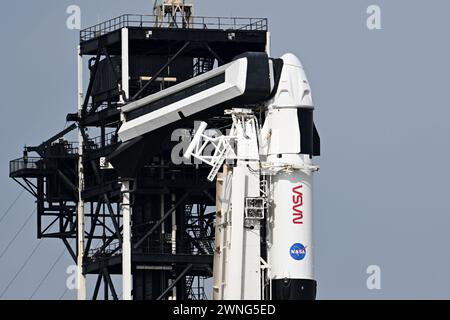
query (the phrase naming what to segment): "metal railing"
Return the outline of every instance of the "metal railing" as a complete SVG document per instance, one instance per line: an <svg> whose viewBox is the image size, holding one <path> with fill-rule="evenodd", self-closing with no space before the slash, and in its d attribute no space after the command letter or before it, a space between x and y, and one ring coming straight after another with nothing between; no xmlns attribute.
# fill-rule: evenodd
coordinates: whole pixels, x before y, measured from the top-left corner
<svg viewBox="0 0 450 320"><path fill-rule="evenodd" d="M16 173L23 170L42 170L46 169L45 162L41 159L43 158L25 157L27 158L22 158L11 161L10 162L10 174Z"/></svg>
<svg viewBox="0 0 450 320"><path fill-rule="evenodd" d="M100 248L90 249L87 254L87 257L91 259L93 261L98 258L107 257L109 257L113 255L117 255L122 253L122 249L120 244L117 239L117 241L112 243L105 248L104 247L102 251L100 251L101 247Z"/></svg>
<svg viewBox="0 0 450 320"><path fill-rule="evenodd" d="M89 139L89 146L86 146L86 151L92 150L96 150L118 143L118 137L116 133L114 132L110 132L105 135L104 147L102 144L102 138L101 136Z"/></svg>
<svg viewBox="0 0 450 320"><path fill-rule="evenodd" d="M206 292L205 287L201 287L197 286L195 287L191 287L189 291L188 292L188 296L190 300L198 301L207 300L208 300L208 298ZM204 280L203 283L204 285Z"/></svg>
<svg viewBox="0 0 450 320"><path fill-rule="evenodd" d="M71 142L66 146L65 151L70 155L78 155L79 150L78 147L78 143L76 142Z"/></svg>
<svg viewBox="0 0 450 320"><path fill-rule="evenodd" d="M153 254L172 254L174 247L169 239L161 240L153 240L147 239L140 248L144 253ZM181 255L201 255L210 254L206 248L202 248L202 250L199 250L191 239L184 239L184 241L178 241L176 244L176 254ZM199 242L196 244L204 247L205 244ZM212 246L213 244L212 240L211 242Z"/></svg>
<svg viewBox="0 0 450 320"><path fill-rule="evenodd" d="M126 14L98 24L80 31L80 41L85 42L126 27L155 28L177 28L178 26L173 22L159 21L158 16L150 15ZM185 26L190 29L230 30L261 31L268 31L268 18L251 18L215 17L191 17L190 22Z"/></svg>
<svg viewBox="0 0 450 320"><path fill-rule="evenodd" d="M78 144L77 142L73 142L63 141L65 142L60 142L52 144L48 151L48 156L51 157L58 157L71 156L78 155Z"/></svg>

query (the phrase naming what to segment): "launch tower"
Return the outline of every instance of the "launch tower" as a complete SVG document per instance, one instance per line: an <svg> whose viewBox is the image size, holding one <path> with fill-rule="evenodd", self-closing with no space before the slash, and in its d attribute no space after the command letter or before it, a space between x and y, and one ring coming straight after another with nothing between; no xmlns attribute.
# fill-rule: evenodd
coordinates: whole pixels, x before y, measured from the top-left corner
<svg viewBox="0 0 450 320"><path fill-rule="evenodd" d="M67 120L71 125L36 147L25 146L23 157L10 162L10 176L36 198L37 214L37 238L61 239L74 260L81 268L79 279L79 299L119 299L119 291L112 280L112 275L123 275L123 259L131 259L132 291L129 296L134 300L177 299L206 299L204 281L212 276L215 228L216 184L205 180L210 168L203 164L174 163L173 147L179 143L183 135L191 136L195 128L181 128L151 143L151 154L145 157L132 157L128 159L130 170L138 170L137 179L122 182L117 171L111 167L106 159L118 148L118 129L122 122L120 108L228 63L235 57L246 52L267 52L269 47L267 18L240 18L194 17L192 4L178 0L154 2L155 15L126 14L80 31L78 51L78 97L67 101ZM224 130L229 121L222 116L213 116L208 122ZM86 275L96 275L94 291L86 293ZM72 141L67 137L78 131L78 141ZM89 82L83 85L83 73L88 74ZM131 243L127 243L124 234L131 234ZM129 294L124 289L124 299ZM78 102L78 111L73 107Z"/></svg>

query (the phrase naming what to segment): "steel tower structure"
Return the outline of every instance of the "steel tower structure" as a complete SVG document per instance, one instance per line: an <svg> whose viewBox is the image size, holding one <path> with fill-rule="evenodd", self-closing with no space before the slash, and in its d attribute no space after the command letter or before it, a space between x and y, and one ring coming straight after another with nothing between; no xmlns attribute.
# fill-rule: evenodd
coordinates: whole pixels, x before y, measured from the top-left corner
<svg viewBox="0 0 450 320"><path fill-rule="evenodd" d="M124 259L131 259L132 288L128 297L136 300L159 299L206 299L204 279L212 277L215 228L215 212L209 208L216 206L216 185L205 180L210 169L203 165L175 165L172 160L172 147L178 143L169 135L151 143L151 152L144 157L128 159L130 168L138 171L135 179L122 182L117 172L104 160L116 150L118 143L117 131L121 124L120 107L211 70L229 62L235 57L245 52L267 52L269 46L268 19L258 18L220 18L192 17L191 6L187 11L180 6L167 7L157 4L158 15L124 15L80 31L78 79L78 112L68 114L66 120L72 124L38 146L25 148L22 158L10 162L10 176L37 199L37 238L61 239L80 269L79 278L79 299L86 299L85 283L86 275L98 275L92 298L96 300L103 285L105 299L120 299L111 277L128 273L122 268ZM190 13L178 24L176 19L167 19L167 15L181 13ZM209 120L223 130L224 117L215 117ZM79 132L79 142L70 142L66 136L75 131ZM83 74L88 69L89 83L83 88ZM76 239L77 246L71 246L70 239ZM132 235L130 244L123 235ZM124 287L124 299L129 294ZM194 128L184 128L192 133Z"/></svg>

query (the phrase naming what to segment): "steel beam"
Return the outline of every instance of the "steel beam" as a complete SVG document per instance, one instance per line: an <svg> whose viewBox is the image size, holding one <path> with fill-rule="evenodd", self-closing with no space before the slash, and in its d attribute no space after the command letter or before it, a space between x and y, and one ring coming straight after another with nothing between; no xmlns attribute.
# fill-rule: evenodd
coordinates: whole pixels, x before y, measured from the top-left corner
<svg viewBox="0 0 450 320"><path fill-rule="evenodd" d="M92 241L96 227L96 225L100 211L102 205L100 201L99 203L98 201L94 216L92 217L91 221L91 225L89 233L85 251L86 253L89 252L89 251L91 247Z"/></svg>
<svg viewBox="0 0 450 320"><path fill-rule="evenodd" d="M123 296L123 300L128 301L132 300L132 257L131 236L132 238L131 229L131 221L132 209L130 203L130 181L123 181L121 190L122 194L122 205L123 227L122 255L122 274Z"/></svg>
<svg viewBox="0 0 450 320"><path fill-rule="evenodd" d="M93 300L96 301L98 296L99 291L101 284L102 276L103 276L102 272L99 272L96 283L93 296Z"/></svg>
<svg viewBox="0 0 450 320"><path fill-rule="evenodd" d="M78 137L79 147L78 154L79 152L78 171L78 192L77 215L77 280L78 287L77 296L78 300L86 300L87 296L86 285L86 277L83 271L83 267L85 252L85 223L84 208L85 204L82 198L82 193L84 189L84 185L83 148L84 145L82 132L83 128L80 127ZM81 118L84 109L83 100L83 59L80 46L78 48L78 106L79 117Z"/></svg>
<svg viewBox="0 0 450 320"><path fill-rule="evenodd" d="M156 300L162 300L177 284L191 269L193 266L193 264L189 264L177 278Z"/></svg>
<svg viewBox="0 0 450 320"><path fill-rule="evenodd" d="M156 231L168 217L172 215L173 211L174 213L178 207L186 200L190 193L190 191L187 191L181 199L168 211L166 213L146 234L134 245L135 250L136 249L140 247L144 241Z"/></svg>
<svg viewBox="0 0 450 320"><path fill-rule="evenodd" d="M106 267L105 269L104 267L103 272L103 273L107 281L107 283L112 294L114 300L118 300L118 297L113 283L109 273Z"/></svg>
<svg viewBox="0 0 450 320"><path fill-rule="evenodd" d="M156 74L152 76L151 80L150 80L135 94L131 100L134 101L151 85L170 64L190 45L190 40L183 45L183 47L173 56L172 56L164 66L156 72Z"/></svg>
<svg viewBox="0 0 450 320"><path fill-rule="evenodd" d="M79 119L81 119L86 113L94 83L96 79L96 76L101 56L103 51L103 47L102 46L98 48L97 55L96 55L94 67L91 74L90 80L84 101L82 105L81 112L79 115ZM82 57L81 54L80 52L80 57Z"/></svg>

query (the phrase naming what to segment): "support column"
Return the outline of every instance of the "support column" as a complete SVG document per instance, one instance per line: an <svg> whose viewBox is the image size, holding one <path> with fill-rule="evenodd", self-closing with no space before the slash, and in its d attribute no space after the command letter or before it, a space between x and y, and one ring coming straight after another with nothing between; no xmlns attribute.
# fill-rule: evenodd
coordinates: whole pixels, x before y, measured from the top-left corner
<svg viewBox="0 0 450 320"><path fill-rule="evenodd" d="M132 264L131 235L131 217L130 194L130 181L123 181L122 184L122 204L123 226L122 258L122 274L123 296L123 300L127 301L132 301L132 272L131 268Z"/></svg>
<svg viewBox="0 0 450 320"><path fill-rule="evenodd" d="M266 37L266 48L265 50L268 56L271 57L271 33L268 31L267 30Z"/></svg>
<svg viewBox="0 0 450 320"><path fill-rule="evenodd" d="M79 152L78 175L79 178L78 183L78 193L77 216L77 281L78 289L77 296L78 300L86 300L86 277L83 273L83 265L85 250L85 223L84 219L85 217L84 208L85 204L82 198L82 193L84 189L84 178L83 155L84 151L83 148L84 142L82 132L83 128L79 127L79 133L78 137L79 147L78 154ZM78 108L79 118L81 120L84 101L83 84L83 59L80 46L78 48Z"/></svg>
<svg viewBox="0 0 450 320"><path fill-rule="evenodd" d="M122 204L123 226L122 258L122 276L123 296L123 300L128 301L132 300L132 273L131 266L132 268L131 230L131 220L130 191L130 181L122 181ZM122 28L121 33L121 56L122 60L121 62L122 78L121 89L125 96L121 96L121 103L126 105L126 100L129 99L129 32L128 28ZM122 112L122 121L124 121L124 116Z"/></svg>
<svg viewBox="0 0 450 320"><path fill-rule="evenodd" d="M171 246L172 245L171 251L173 255L177 255L177 219L176 200L176 195L172 190L171 196L172 208L173 210L171 219L172 221ZM173 286L172 294L172 298L169 300L177 300L177 290L176 286ZM169 282L169 286L173 285L173 281L171 279ZM176 176L172 176L172 180L174 181Z"/></svg>
<svg viewBox="0 0 450 320"><path fill-rule="evenodd" d="M160 253L165 252L166 240L166 229L165 222L164 218L166 210L166 206L165 202L166 200L164 192L161 192L160 197L160 220L164 222L161 223L161 238L160 244L161 242ZM160 280L161 288L165 288L167 283L168 283L166 275L168 273L165 271L160 271ZM164 160L161 157L161 167L160 178L162 182L165 178Z"/></svg>
<svg viewBox="0 0 450 320"><path fill-rule="evenodd" d="M122 43L121 51L122 49L122 55L121 53L122 61L122 77L121 90L124 92L126 100L130 98L129 85L129 29L127 28L123 28L121 32L122 38L121 45ZM122 103L126 103L122 96Z"/></svg>

